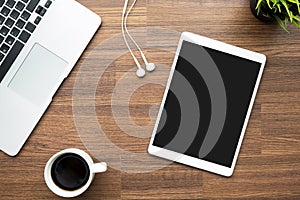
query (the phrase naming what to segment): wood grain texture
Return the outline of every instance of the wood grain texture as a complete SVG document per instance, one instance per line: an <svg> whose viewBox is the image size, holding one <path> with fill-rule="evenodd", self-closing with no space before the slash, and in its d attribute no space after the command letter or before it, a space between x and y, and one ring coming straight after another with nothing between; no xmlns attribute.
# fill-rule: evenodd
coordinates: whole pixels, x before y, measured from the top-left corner
<svg viewBox="0 0 300 200"><path fill-rule="evenodd" d="M155 26L180 31L188 31L213 38L221 41L266 54L268 60L243 143L234 174L230 179L175 163L154 172L144 173L127 173L109 167L108 172L97 175L91 187L82 195L78 199L192 199L300 199L300 39L300 31L289 25L290 34L283 32L277 24L266 24L257 20L251 13L248 0L139 0L128 21L130 29ZM97 45L115 35L120 33L121 15L123 1L91 0L77 0L98 14L102 17L103 24L84 53L69 77L63 84L55 96L52 103L18 156L11 158L0 152L0 199L6 200L11 199L61 199L50 192L44 182L43 175L44 166L49 158L56 152L65 148L76 147L86 150L77 133L72 112L72 94L75 81L81 65ZM127 135L118 128L113 118L111 110L111 100L113 89L116 83L134 64L128 52L114 61L104 75L97 89L97 116L112 142L124 150L134 152L146 152L149 139L132 138ZM164 88L160 86L147 85L135 92L130 101L130 112L135 122L140 125L150 123L148 112L150 105L160 103ZM169 52L146 49L150 62L171 65L174 54ZM151 75L167 80L167 76L155 72ZM144 37L149 41L155 39ZM137 81L133 75L132 82ZM93 63L97 66L97 59ZM126 167L126 163L120 164Z"/></svg>

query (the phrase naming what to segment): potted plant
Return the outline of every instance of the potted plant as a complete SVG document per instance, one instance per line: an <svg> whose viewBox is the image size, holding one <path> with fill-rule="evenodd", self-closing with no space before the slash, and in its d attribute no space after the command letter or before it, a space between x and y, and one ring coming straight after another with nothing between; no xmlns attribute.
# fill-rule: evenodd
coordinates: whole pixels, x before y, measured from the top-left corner
<svg viewBox="0 0 300 200"><path fill-rule="evenodd" d="M280 26L286 31L287 31L287 23L289 22L293 24L297 27L300 28L300 0L250 0L250 5L252 13L259 19L266 22L273 21L277 21Z"/></svg>

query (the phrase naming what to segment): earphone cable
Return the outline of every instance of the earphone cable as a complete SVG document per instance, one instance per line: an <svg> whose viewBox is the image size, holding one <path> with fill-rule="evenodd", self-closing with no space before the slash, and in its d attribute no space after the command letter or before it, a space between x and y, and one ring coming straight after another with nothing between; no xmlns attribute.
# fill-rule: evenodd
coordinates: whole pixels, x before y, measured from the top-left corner
<svg viewBox="0 0 300 200"><path fill-rule="evenodd" d="M124 27L126 32L130 39L138 49L144 62L146 65L149 64L146 58L146 57L143 52L139 45L137 43L131 35L128 29L127 28L127 19L132 10L135 5L137 1L138 0L134 0L134 1L126 14L124 22Z"/></svg>
<svg viewBox="0 0 300 200"><path fill-rule="evenodd" d="M126 37L124 29L124 18L126 10L128 4L128 0L125 0L124 6L122 14L122 33L125 44L133 58L138 68L141 69L141 67L138 61L130 47L126 38Z"/></svg>

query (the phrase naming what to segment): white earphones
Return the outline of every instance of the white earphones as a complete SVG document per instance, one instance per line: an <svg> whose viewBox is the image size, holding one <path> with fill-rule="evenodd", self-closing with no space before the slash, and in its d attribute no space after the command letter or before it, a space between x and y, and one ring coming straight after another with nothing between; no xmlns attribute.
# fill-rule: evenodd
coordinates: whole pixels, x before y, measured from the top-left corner
<svg viewBox="0 0 300 200"><path fill-rule="evenodd" d="M138 69L136 73L136 75L140 78L144 77L146 73L144 69L143 69L138 61L138 60L133 53L129 45L125 35L125 31L126 31L127 34L131 41L132 41L139 51L142 58L146 66L146 70L149 72L151 72L155 70L155 64L153 63L149 63L146 58L142 50L134 39L131 35L127 28L127 19L131 11L135 5L137 0L134 0L134 1L129 9L127 13L126 12L128 6L128 1L130 0L125 0L124 6L122 14L122 33L124 41L134 60L136 64ZM124 32L124 28L125 30ZM126 13L126 16L125 14Z"/></svg>

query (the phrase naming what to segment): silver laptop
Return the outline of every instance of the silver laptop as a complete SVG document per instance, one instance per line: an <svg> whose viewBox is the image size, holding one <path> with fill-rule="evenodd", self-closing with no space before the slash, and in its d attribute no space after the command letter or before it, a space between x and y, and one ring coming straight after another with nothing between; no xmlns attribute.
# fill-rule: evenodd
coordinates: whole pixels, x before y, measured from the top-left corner
<svg viewBox="0 0 300 200"><path fill-rule="evenodd" d="M0 149L9 155L13 156L17 154L51 102L53 96L63 81L68 75L91 39L97 30L101 23L100 17L77 2L73 0L0 0Z"/></svg>

